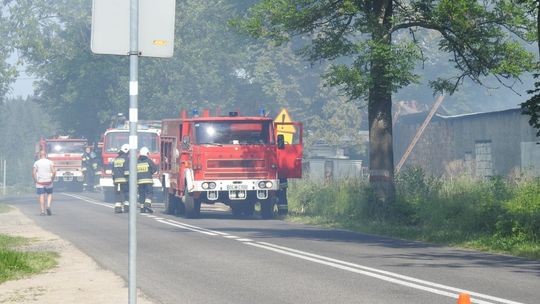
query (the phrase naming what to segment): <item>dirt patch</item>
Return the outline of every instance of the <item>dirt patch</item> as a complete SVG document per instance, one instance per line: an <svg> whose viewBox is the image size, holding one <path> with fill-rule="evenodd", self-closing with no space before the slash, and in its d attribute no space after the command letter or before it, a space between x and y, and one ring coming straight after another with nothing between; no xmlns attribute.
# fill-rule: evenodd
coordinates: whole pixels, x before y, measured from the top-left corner
<svg viewBox="0 0 540 304"><path fill-rule="evenodd" d="M71 303L84 304L107 303L128 303L128 290L126 282L119 276L110 271L102 269L95 261L68 242L36 225L34 221L24 215L14 207L10 212L0 214L0 234L32 238L36 240L26 249L33 250L43 250L57 252L60 256L57 266L43 273L26 278L7 282L0 284L0 304L49 303ZM154 303L139 292L137 303L146 304Z"/></svg>

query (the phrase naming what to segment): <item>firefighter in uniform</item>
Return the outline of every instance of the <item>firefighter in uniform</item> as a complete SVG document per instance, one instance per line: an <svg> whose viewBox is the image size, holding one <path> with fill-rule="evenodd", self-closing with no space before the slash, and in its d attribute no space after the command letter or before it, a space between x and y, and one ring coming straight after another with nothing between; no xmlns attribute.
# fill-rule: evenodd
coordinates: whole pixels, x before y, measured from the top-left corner
<svg viewBox="0 0 540 304"><path fill-rule="evenodd" d="M113 179L115 190L115 203L114 212L116 213L129 212L129 203L128 199L129 191L128 185L129 169L129 144L123 144L119 152L117 157L113 161Z"/></svg>
<svg viewBox="0 0 540 304"><path fill-rule="evenodd" d="M149 151L147 147L142 147L140 150L139 156L137 164L137 179L139 199L139 204L141 213L153 213L152 205L153 187L153 174L157 171L157 167L155 164L148 156Z"/></svg>
<svg viewBox="0 0 540 304"><path fill-rule="evenodd" d="M82 157L82 168L84 179L83 186L85 190L89 191L93 191L94 187L94 171L92 166L91 155L91 149L90 147L86 147Z"/></svg>
<svg viewBox="0 0 540 304"><path fill-rule="evenodd" d="M93 188L89 191L95 191L95 189L99 184L99 182L101 174L101 163L100 159L94 150L90 154L90 160L92 169L94 173L95 174L91 177L93 180Z"/></svg>

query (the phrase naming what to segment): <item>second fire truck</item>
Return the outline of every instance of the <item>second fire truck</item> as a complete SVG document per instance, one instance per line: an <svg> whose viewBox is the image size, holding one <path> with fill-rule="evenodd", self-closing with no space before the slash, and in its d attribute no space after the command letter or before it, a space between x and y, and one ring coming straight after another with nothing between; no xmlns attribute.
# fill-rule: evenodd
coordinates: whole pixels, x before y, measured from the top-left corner
<svg viewBox="0 0 540 304"><path fill-rule="evenodd" d="M114 128L107 129L102 138L102 161L103 163L100 181L100 185L106 202L114 202L114 186L112 178L112 160L117 157L119 151L122 145L129 143L129 126L127 122ZM160 162L160 133L161 121L139 121L138 128L138 142L139 148L146 147L149 149L149 157L153 160L155 164L159 166ZM154 193L161 193L162 186L158 175L154 176Z"/></svg>

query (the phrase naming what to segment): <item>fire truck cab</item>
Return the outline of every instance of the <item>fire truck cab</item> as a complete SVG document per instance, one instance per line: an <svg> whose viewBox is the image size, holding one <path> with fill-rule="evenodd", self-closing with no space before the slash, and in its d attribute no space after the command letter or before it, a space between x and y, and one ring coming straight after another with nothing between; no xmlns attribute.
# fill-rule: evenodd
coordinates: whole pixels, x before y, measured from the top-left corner
<svg viewBox="0 0 540 304"><path fill-rule="evenodd" d="M87 139L79 139L69 138L69 136L60 136L53 138L41 139L36 146L36 157L38 157L39 151L44 150L47 154L47 158L54 162L57 173L54 181L58 188L63 189L77 191L82 191L83 189L84 178L82 164L82 157L87 143Z"/></svg>
<svg viewBox="0 0 540 304"><path fill-rule="evenodd" d="M254 213L256 204L260 203L260 213L262 218L271 218L275 214L276 200L281 190L280 179L301 177L302 163L302 123L296 123L298 134L296 143L286 143L282 135L276 135L276 124L271 118L254 116L245 117L239 116L237 112L232 112L227 116L210 116L208 111L204 111L202 117L196 116L189 118L182 111L182 118L174 119L166 119L162 121L161 151L161 163L160 168L164 192L165 212L170 214L181 215L194 219L200 215L201 203L212 204L218 202L228 205L234 214L250 216Z"/></svg>
<svg viewBox="0 0 540 304"><path fill-rule="evenodd" d="M102 138L102 171L100 180L100 184L105 202L114 202L114 184L112 178L112 161L117 157L122 145L129 143L129 125L127 121L126 124L115 128L108 129L104 134ZM153 160L159 168L160 162L160 145L161 121L139 121L138 126L138 148L147 147L149 150L149 158ZM154 193L161 195L162 187L158 173L153 178Z"/></svg>

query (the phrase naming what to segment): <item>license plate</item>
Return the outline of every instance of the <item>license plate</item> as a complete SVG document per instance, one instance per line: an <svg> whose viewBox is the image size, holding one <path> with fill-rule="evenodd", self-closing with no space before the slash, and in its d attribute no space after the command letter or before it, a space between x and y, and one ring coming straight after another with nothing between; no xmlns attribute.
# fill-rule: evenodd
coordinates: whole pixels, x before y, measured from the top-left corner
<svg viewBox="0 0 540 304"><path fill-rule="evenodd" d="M227 185L227 190L246 190L248 189L248 185Z"/></svg>

